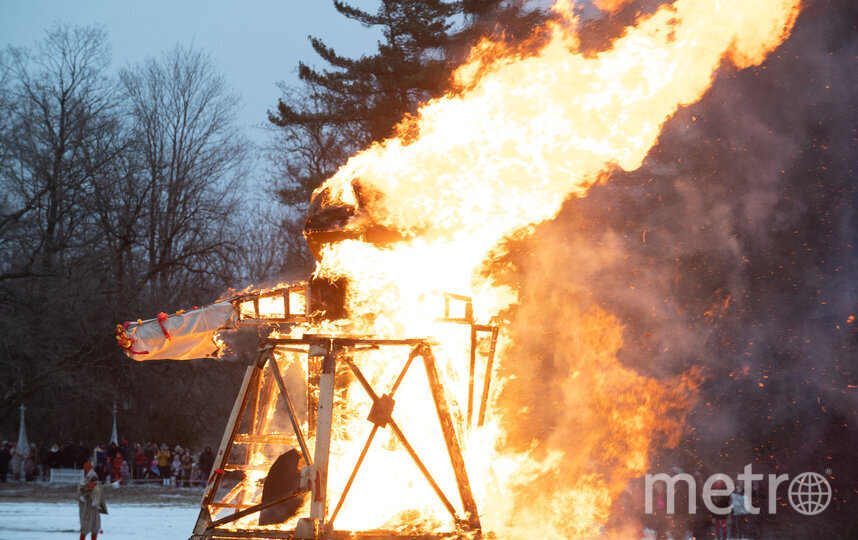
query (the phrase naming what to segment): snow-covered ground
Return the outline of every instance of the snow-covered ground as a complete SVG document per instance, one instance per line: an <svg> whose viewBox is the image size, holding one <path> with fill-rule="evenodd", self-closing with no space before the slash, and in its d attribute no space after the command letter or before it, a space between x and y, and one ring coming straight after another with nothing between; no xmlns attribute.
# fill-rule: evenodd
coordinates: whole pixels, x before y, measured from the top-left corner
<svg viewBox="0 0 858 540"><path fill-rule="evenodd" d="M108 501L108 514L102 516L102 531L98 539L149 540L188 540L199 511L199 506L184 504L170 506L123 503L112 504ZM79 530L78 509L73 500L67 503L45 502L16 502L2 501L0 505L0 540L54 540L76 538Z"/></svg>
<svg viewBox="0 0 858 540"><path fill-rule="evenodd" d="M108 499L109 514L102 516L102 533L98 538L104 540L118 539L127 540L187 540L198 515L200 506L184 502L168 505L163 504L117 503L110 504ZM77 538L79 526L77 505L73 502L17 502L5 500L0 502L0 540L53 540ZM654 540L655 536L652 531L645 529L641 540Z"/></svg>

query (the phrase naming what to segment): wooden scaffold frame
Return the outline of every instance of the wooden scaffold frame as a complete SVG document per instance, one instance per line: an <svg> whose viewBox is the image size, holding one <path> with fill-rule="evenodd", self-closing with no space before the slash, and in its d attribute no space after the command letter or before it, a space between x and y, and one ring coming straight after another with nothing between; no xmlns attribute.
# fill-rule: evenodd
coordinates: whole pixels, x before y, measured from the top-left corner
<svg viewBox="0 0 858 540"><path fill-rule="evenodd" d="M382 339L306 335L301 338L270 339L261 345L252 364L248 367L227 424L201 503L201 510L189 540L237 538L300 538L316 540L398 538L402 537L432 539L479 538L481 527L475 500L470 485L460 444L430 341L425 339ZM456 531L421 536L340 531L334 529L334 523L379 428L389 427L452 517ZM460 516L393 418L394 395L414 360L422 358L430 392L454 475L464 515ZM334 379L338 365L346 365L373 402L367 419L374 424L339 499L330 513L327 488L334 401ZM295 440L304 460L299 489L276 500L260 503L234 503L240 484L218 499L223 477L229 471L254 469L246 459L244 464L229 463L234 445L294 444ZM318 387L317 399L308 400L308 428L314 432L316 443L312 457L275 356L277 351L307 354L309 359L321 359L321 369L315 377L308 369L308 399L313 385ZM471 325L467 423L470 428L473 411L476 349L478 332L488 332L491 338L486 364L478 424L483 425L498 331L497 327L476 325L471 314L469 298L453 295L445 300L445 317L437 320ZM409 347L410 351L403 367L387 394L377 395L351 354L382 347ZM223 526L308 493L311 499L309 516L300 518L296 527L290 530L239 529ZM295 435L295 439L284 435L258 433L256 424L261 392L277 392ZM450 318L449 301L466 301L465 317ZM247 410L251 410L248 433L240 433L243 419ZM266 369L273 377L274 384L261 385ZM213 514L225 509L233 509L235 513L214 519Z"/></svg>

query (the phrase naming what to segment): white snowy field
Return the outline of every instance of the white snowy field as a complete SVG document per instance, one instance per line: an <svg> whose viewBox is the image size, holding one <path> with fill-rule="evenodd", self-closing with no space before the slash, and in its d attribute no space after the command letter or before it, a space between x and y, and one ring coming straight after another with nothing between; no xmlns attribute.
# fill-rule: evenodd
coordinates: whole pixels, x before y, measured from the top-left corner
<svg viewBox="0 0 858 540"><path fill-rule="evenodd" d="M123 503L110 504L108 499L108 514L102 516L102 531L98 539L149 540L188 540L200 508L192 504L162 505ZM0 540L52 540L76 538L79 530L78 509L75 501L63 502L11 502L7 500L0 502Z"/></svg>
<svg viewBox="0 0 858 540"><path fill-rule="evenodd" d="M162 505L123 503L109 505L109 515L102 515L102 531L98 539L149 540L187 540L199 512L199 507L192 504ZM77 507L75 503L41 502L17 502L1 501L0 506L0 540L53 540L77 538L79 524ZM641 540L655 540L655 534L646 529Z"/></svg>

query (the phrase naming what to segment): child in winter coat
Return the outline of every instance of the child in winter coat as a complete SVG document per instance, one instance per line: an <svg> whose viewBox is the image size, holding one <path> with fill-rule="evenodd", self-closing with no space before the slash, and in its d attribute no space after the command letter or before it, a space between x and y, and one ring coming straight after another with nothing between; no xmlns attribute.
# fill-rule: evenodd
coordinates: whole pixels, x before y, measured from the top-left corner
<svg viewBox="0 0 858 540"><path fill-rule="evenodd" d="M182 470L182 465L180 456L177 454L173 456L171 464L171 473L174 480L175 485L181 486Z"/></svg>
<svg viewBox="0 0 858 540"><path fill-rule="evenodd" d="M127 461L123 459L120 466L120 480L122 484L127 484L130 476L130 468Z"/></svg>
<svg viewBox="0 0 858 540"><path fill-rule="evenodd" d="M186 449L183 454L181 458L182 468L182 478L184 487L189 487L190 483L190 479L192 471L192 467L194 463L190 450Z"/></svg>
<svg viewBox="0 0 858 540"><path fill-rule="evenodd" d="M202 484L202 472L198 463L193 463L192 470L190 478L190 484L193 486L197 486Z"/></svg>

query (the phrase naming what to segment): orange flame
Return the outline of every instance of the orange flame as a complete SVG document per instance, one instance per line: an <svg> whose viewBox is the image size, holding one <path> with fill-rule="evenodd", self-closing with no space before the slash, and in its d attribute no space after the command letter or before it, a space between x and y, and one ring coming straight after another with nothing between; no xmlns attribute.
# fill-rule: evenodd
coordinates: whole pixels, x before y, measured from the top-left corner
<svg viewBox="0 0 858 540"><path fill-rule="evenodd" d="M631 3L631 0L594 0L593 3L596 7L603 11L610 12L614 12Z"/></svg>
<svg viewBox="0 0 858 540"><path fill-rule="evenodd" d="M383 247L354 239L325 245L316 275L349 280L350 332L386 337L430 337L440 343L436 352L454 403L461 407L466 398L461 351L467 349L467 335L434 322L433 291L451 291L474 297L477 321L489 322L491 315L515 304L521 292L493 282L489 255L502 239L555 216L568 196L582 196L614 168L638 168L667 120L682 106L699 100L726 59L739 69L758 64L788 36L799 10L799 0L678 0L637 21L607 50L588 56L578 51L577 21L568 1L556 3L560 21L549 24L549 38L536 51L504 50L501 44L485 42L474 48L470 60L454 74L459 91L431 102L400 126L400 136L377 144L355 156L314 195L334 204L359 206L371 223L398 232L400 240ZM495 531L499 538L583 538L597 535L608 519L612 504L630 481L647 470L651 445L675 446L695 396L696 372L665 381L650 379L622 365L616 357L622 346L622 325L610 314L579 297L545 293L544 315L519 312L501 334L487 424L479 429L459 430L485 530ZM388 432L375 447L380 453L367 461L337 521L338 528L357 530L384 527L429 531L451 526L448 517ZM433 427L433 411L419 377L411 377L398 393L395 415L447 494L456 493L446 454ZM368 401L351 382L338 395L334 456L355 455L371 425L365 420ZM402 356L375 354L366 371L373 385L383 389L401 366ZM552 380L540 376L540 359L523 356L529 339L548 339L560 354L552 360ZM331 489L335 498L347 478L353 459L332 460ZM555 417L533 418L534 402L551 398ZM531 338L525 328L553 321L552 330ZM615 9L625 2L600 0L600 9ZM534 436L536 424L551 428ZM354 182L365 196L357 198Z"/></svg>

